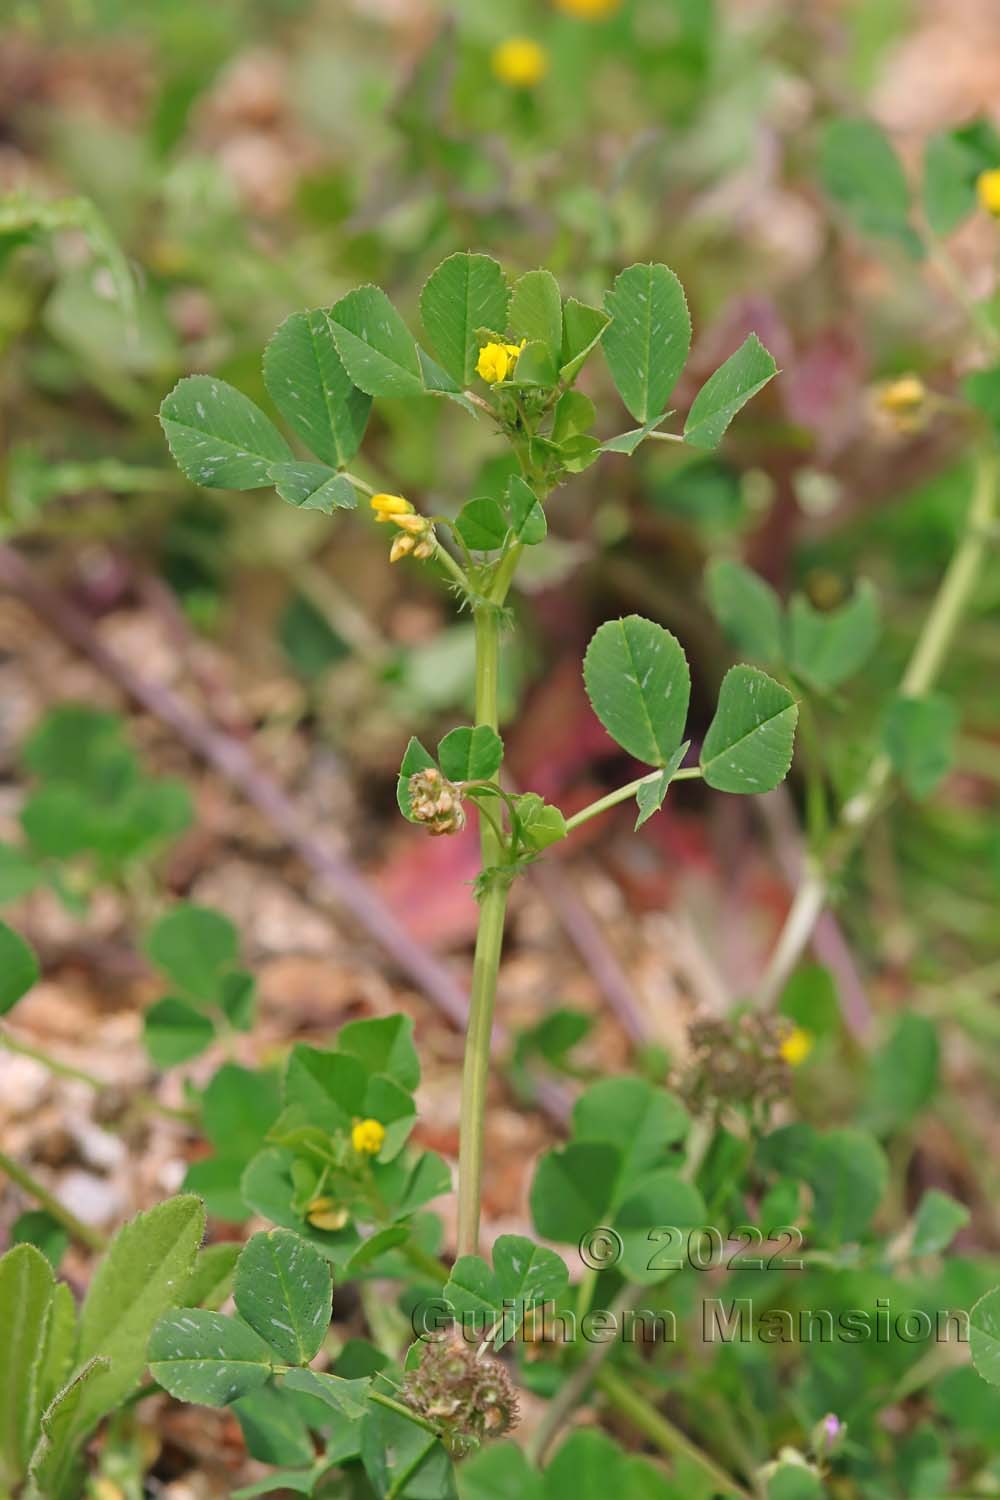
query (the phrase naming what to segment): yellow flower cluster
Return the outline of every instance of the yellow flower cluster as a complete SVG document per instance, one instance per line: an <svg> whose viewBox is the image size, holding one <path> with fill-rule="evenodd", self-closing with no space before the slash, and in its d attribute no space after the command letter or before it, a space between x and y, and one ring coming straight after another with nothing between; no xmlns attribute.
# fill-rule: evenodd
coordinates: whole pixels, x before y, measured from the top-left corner
<svg viewBox="0 0 1000 1500"><path fill-rule="evenodd" d="M358 1154L376 1156L381 1149L385 1139L386 1131L382 1123L372 1117L361 1120L356 1120L353 1125L351 1135L352 1146Z"/></svg>
<svg viewBox="0 0 1000 1500"><path fill-rule="evenodd" d="M799 1066L812 1052L814 1044L814 1039L811 1033L803 1028L795 1026L782 1040L779 1047L780 1054L784 1061L793 1067Z"/></svg>
<svg viewBox="0 0 1000 1500"><path fill-rule="evenodd" d="M495 384L503 381L512 373L518 358L525 346L527 340L522 340L520 344L513 344L490 342L480 348L476 369L481 378L489 384Z"/></svg>
<svg viewBox="0 0 1000 1500"><path fill-rule="evenodd" d="M995 168L983 172L978 178L976 186L979 203L992 216L1000 218L1000 168Z"/></svg>
<svg viewBox="0 0 1000 1500"><path fill-rule="evenodd" d="M536 87L548 73L549 59L546 49L533 39L521 36L513 36L502 42L492 51L491 64L495 76L508 87L518 89L530 89Z"/></svg>
<svg viewBox="0 0 1000 1500"><path fill-rule="evenodd" d="M574 18L586 20L603 20L613 15L621 8L622 0L554 0L556 9Z"/></svg>
<svg viewBox="0 0 1000 1500"><path fill-rule="evenodd" d="M418 559L426 559L433 555L436 544L432 524L424 517L419 515L411 503L402 496L383 493L372 495L370 503L378 523L393 523L403 533L394 539L390 552L390 562L395 562L404 556L411 555Z"/></svg>

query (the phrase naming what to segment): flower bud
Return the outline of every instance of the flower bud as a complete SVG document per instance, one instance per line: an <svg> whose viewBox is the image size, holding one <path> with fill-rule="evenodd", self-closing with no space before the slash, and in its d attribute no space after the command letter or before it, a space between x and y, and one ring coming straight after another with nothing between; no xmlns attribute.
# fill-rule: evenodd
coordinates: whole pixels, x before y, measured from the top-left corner
<svg viewBox="0 0 1000 1500"><path fill-rule="evenodd" d="M402 515L413 514L414 506L402 496L383 493L378 493L371 497L370 504L377 522L386 523Z"/></svg>
<svg viewBox="0 0 1000 1500"><path fill-rule="evenodd" d="M405 533L400 533L394 539L390 551L389 557L390 563L395 563L403 557L413 553L417 544L413 537Z"/></svg>
<svg viewBox="0 0 1000 1500"><path fill-rule="evenodd" d="M306 1211L307 1222L312 1226L321 1230L336 1231L344 1227L348 1220L349 1213L347 1208L337 1204L336 1200L328 1196L321 1196L312 1200L308 1205Z"/></svg>
<svg viewBox="0 0 1000 1500"><path fill-rule="evenodd" d="M834 1413L828 1413L813 1428L811 1440L813 1453L818 1457L830 1456L842 1443L846 1436L847 1426Z"/></svg>

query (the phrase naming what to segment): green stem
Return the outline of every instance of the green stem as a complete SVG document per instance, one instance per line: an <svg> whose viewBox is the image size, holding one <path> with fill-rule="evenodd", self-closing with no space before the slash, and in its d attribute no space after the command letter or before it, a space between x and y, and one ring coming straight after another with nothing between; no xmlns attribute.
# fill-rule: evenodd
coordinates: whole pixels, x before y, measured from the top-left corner
<svg viewBox="0 0 1000 1500"><path fill-rule="evenodd" d="M44 1187L29 1171L6 1154L0 1150L0 1170L27 1193L80 1243L95 1251L102 1251L106 1245L105 1236L98 1230L80 1220Z"/></svg>
<svg viewBox="0 0 1000 1500"><path fill-rule="evenodd" d="M371 1401L403 1417L434 1436L439 1436L439 1430L434 1423L426 1419L407 1405L378 1391L369 1390L368 1395Z"/></svg>
<svg viewBox="0 0 1000 1500"><path fill-rule="evenodd" d="M10 1052L27 1057L42 1064L48 1071L57 1076L85 1083L95 1091L104 1090L107 1086L104 1081L82 1069L55 1059L43 1050L14 1038L9 1031L3 1029L0 1033L0 1043Z"/></svg>
<svg viewBox="0 0 1000 1500"><path fill-rule="evenodd" d="M934 688L979 577L996 517L1000 457L992 446L979 452L974 487L963 532L936 594L899 685L900 696L921 697ZM859 788L842 809L823 859L808 863L761 984L761 999L767 1004L777 996L807 946L828 897L830 886L878 811L891 780L892 764L882 751L874 757Z"/></svg>
<svg viewBox="0 0 1000 1500"><path fill-rule="evenodd" d="M466 594L469 590L469 580L465 572L457 561L438 539L434 556L452 576Z"/></svg>
<svg viewBox="0 0 1000 1500"><path fill-rule="evenodd" d="M436 1257L411 1240L402 1246L402 1253L414 1269L436 1284L445 1285L449 1279L450 1273L448 1268Z"/></svg>
<svg viewBox="0 0 1000 1500"><path fill-rule="evenodd" d="M634 795L642 785L655 781L663 772L657 770L642 776L589 805L566 820L567 834L594 817L627 800ZM676 772L673 781L698 779L703 775L700 767L690 767Z"/></svg>
<svg viewBox="0 0 1000 1500"><path fill-rule="evenodd" d="M492 1021L510 881L499 876L489 879L481 901L471 989L469 1019L463 1072L460 1135L458 1223L458 1254L476 1254L478 1249L486 1098L488 1085ZM498 696L500 609L505 589L496 603L482 606L475 611L476 653L476 724L498 729ZM498 867L503 851L495 826L481 818L480 833L483 871Z"/></svg>
<svg viewBox="0 0 1000 1500"><path fill-rule="evenodd" d="M619 1372L606 1366L595 1376L595 1383L613 1407L629 1420L642 1434L669 1456L686 1458L700 1468L723 1493L752 1500L751 1492L731 1476L706 1453L629 1385Z"/></svg>

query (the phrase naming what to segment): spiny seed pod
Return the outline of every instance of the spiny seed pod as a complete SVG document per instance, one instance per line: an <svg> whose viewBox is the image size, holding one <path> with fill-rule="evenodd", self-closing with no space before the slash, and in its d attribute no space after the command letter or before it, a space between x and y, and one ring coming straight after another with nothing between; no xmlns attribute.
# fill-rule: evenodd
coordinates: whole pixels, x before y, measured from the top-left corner
<svg viewBox="0 0 1000 1500"><path fill-rule="evenodd" d="M677 1081L691 1109L708 1109L720 1106L766 1107L789 1088L789 1061L783 1050L788 1038L788 1022L748 1013L735 1020L698 1019L689 1029L692 1056L683 1077Z"/></svg>
<svg viewBox="0 0 1000 1500"><path fill-rule="evenodd" d="M506 1367L492 1356L480 1356L476 1346L465 1342L459 1333L454 1331L426 1340L418 1368L407 1373L404 1392L411 1407L439 1427L445 1446L454 1457L465 1456L485 1439L502 1436L516 1426L519 1416L517 1396Z"/></svg>
<svg viewBox="0 0 1000 1500"><path fill-rule="evenodd" d="M458 787L444 777L435 766L413 773L408 782L411 816L416 821L425 825L433 837L461 832L465 825L465 816Z"/></svg>

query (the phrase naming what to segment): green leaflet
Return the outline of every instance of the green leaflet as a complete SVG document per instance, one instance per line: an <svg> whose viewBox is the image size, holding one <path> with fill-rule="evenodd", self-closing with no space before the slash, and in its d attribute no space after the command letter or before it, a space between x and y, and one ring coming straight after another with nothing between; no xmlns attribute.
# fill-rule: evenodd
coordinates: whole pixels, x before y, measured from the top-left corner
<svg viewBox="0 0 1000 1500"><path fill-rule="evenodd" d="M199 1309L182 1309L165 1314L157 1324L149 1341L148 1355L150 1371L160 1385L179 1400L211 1406L226 1405L263 1386L272 1375L273 1357L270 1347L249 1327L238 1319Z"/></svg>
<svg viewBox="0 0 1000 1500"><path fill-rule="evenodd" d="M683 736L690 694L690 675L684 651L669 630L636 615L603 624L592 638L584 660L584 678L589 698L602 724L615 741L637 759L654 766L666 766Z"/></svg>
<svg viewBox="0 0 1000 1500"><path fill-rule="evenodd" d="M446 371L462 386L468 385L475 375L480 344L479 331L488 328L501 333L507 328L510 293L500 265L488 255L456 253L440 264L427 280L420 297L421 317L431 343Z"/></svg>
<svg viewBox="0 0 1000 1500"><path fill-rule="evenodd" d="M449 780L457 782L488 780L498 772L503 756L503 743L499 735L488 725L479 725L474 728L463 726L450 731L440 742L437 748L438 762L443 773Z"/></svg>
<svg viewBox="0 0 1000 1500"><path fill-rule="evenodd" d="M78 1358L83 1362L97 1355L109 1357L110 1367L90 1380L80 1399L79 1420L87 1426L117 1406L136 1387L146 1363L146 1347L153 1324L179 1297L192 1268L204 1229L205 1215L201 1202L191 1194L170 1199L139 1215L119 1230L95 1272L81 1310Z"/></svg>
<svg viewBox="0 0 1000 1500"><path fill-rule="evenodd" d="M189 480L204 487L240 490L268 487L271 483L270 468L273 463L291 460L292 454L280 432L251 400L224 381L205 375L194 375L181 380L161 403L160 418L172 455Z"/></svg>
<svg viewBox="0 0 1000 1500"><path fill-rule="evenodd" d="M253 1235L237 1261L234 1288L235 1305L243 1320L269 1344L280 1363L305 1365L318 1353L329 1328L332 1312L332 1283L329 1263L312 1245L290 1230L279 1229Z"/></svg>
<svg viewBox="0 0 1000 1500"><path fill-rule="evenodd" d="M0 1327L3 1331L3 1350L0 1359L0 1489L12 1489L23 1476L36 1437L41 1401L40 1391L55 1287L54 1276L47 1260L35 1247L24 1243L10 1250L0 1260Z"/></svg>
<svg viewBox="0 0 1000 1500"><path fill-rule="evenodd" d="M563 322L562 303L558 284L552 273L546 270L533 270L522 275L515 284L510 302L509 321L515 339L541 343L554 357L560 354L563 337Z"/></svg>
<svg viewBox="0 0 1000 1500"><path fill-rule="evenodd" d="M94 1357L87 1361L55 1396L41 1418L41 1435L30 1462L31 1498L39 1500L74 1500L78 1493L82 1467L81 1439L91 1425L92 1419L88 1414L94 1407L93 1388L111 1376L110 1361L102 1357Z"/></svg>
<svg viewBox="0 0 1000 1500"><path fill-rule="evenodd" d="M722 683L716 712L703 743L701 765L706 783L719 790L737 793L757 793L773 789L783 780L791 764L798 710L794 697L788 690L761 671L742 665L731 668Z"/></svg>
<svg viewBox="0 0 1000 1500"><path fill-rule="evenodd" d="M777 373L776 362L754 333L750 334L742 346L715 371L696 396L685 424L684 435L687 443L700 448L711 449L718 445L734 417Z"/></svg>
<svg viewBox="0 0 1000 1500"><path fill-rule="evenodd" d="M415 341L388 297L379 287L369 285L350 292L333 306L329 315L336 346L342 362L353 384L371 396L404 398L425 393L425 384Z"/></svg>
<svg viewBox="0 0 1000 1500"><path fill-rule="evenodd" d="M296 462L272 465L271 476L279 497L299 509L314 510L330 515L337 509L355 509L357 504L357 495L348 477L321 464Z"/></svg>
<svg viewBox="0 0 1000 1500"><path fill-rule="evenodd" d="M22 937L0 920L0 1016L8 1013L39 979L39 967L37 957Z"/></svg>
<svg viewBox="0 0 1000 1500"><path fill-rule="evenodd" d="M634 420L644 424L664 411L668 399L686 363L691 343L691 322L684 291L676 275L663 264L635 265L621 272L605 298L605 308L612 321L603 333L602 347L616 387Z"/></svg>
<svg viewBox="0 0 1000 1500"><path fill-rule="evenodd" d="M705 573L706 592L711 609L722 628L738 649L759 660L769 664L779 660L783 653L781 601L771 585L743 564L731 559L717 559L709 564Z"/></svg>
<svg viewBox="0 0 1000 1500"><path fill-rule="evenodd" d="M287 422L322 462L337 470L349 463L361 446L373 399L353 384L337 351L329 315L323 308L293 314L280 325L264 351L263 376L269 395Z"/></svg>

